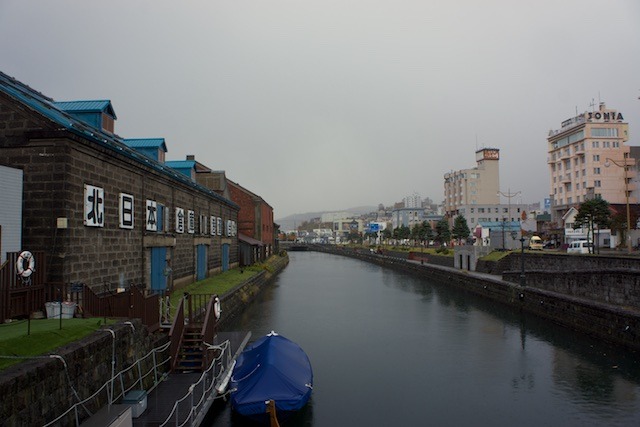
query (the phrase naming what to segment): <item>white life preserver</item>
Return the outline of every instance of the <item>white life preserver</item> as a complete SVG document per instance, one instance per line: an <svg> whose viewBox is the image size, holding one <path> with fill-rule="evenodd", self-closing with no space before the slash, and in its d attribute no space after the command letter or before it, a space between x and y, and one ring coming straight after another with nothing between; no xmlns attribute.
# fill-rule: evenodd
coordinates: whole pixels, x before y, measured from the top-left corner
<svg viewBox="0 0 640 427"><path fill-rule="evenodd" d="M216 296L214 303L214 315L216 320L219 320L221 315L221 306L220 299L217 297Z"/></svg>
<svg viewBox="0 0 640 427"><path fill-rule="evenodd" d="M17 275L23 278L27 278L31 276L31 275L35 270L35 257L28 251L22 251L19 256L16 263L16 267ZM25 270L25 263L29 264Z"/></svg>

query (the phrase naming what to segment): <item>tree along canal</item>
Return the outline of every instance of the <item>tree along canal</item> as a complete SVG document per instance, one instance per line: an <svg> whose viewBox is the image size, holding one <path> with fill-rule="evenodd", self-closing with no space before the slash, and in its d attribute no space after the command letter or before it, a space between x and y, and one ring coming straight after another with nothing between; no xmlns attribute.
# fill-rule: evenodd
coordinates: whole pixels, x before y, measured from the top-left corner
<svg viewBox="0 0 640 427"><path fill-rule="evenodd" d="M640 359L636 353L608 345L552 323L441 284L349 258L317 252L291 252L289 265L231 326L231 330L252 330L254 339L273 330L296 342L307 352L314 369L314 390L308 406L286 426L403 426L424 425L449 426L640 426ZM245 425L243 421L233 417L228 404L216 411L211 425L216 427Z"/></svg>

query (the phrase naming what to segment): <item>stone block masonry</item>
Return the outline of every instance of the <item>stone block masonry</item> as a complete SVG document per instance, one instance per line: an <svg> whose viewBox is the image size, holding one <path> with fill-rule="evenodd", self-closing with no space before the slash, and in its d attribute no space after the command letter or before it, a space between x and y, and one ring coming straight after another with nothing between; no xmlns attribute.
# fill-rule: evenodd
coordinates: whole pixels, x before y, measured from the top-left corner
<svg viewBox="0 0 640 427"><path fill-rule="evenodd" d="M228 326L237 315L241 313L244 308L254 300L257 296L272 279L288 265L289 260L288 256L277 257L277 261L269 264L273 269L270 271L266 270L237 286L233 289L221 296L221 301L223 314L218 325L218 329L223 329Z"/></svg>
<svg viewBox="0 0 640 427"><path fill-rule="evenodd" d="M132 320L133 328L129 324L120 323L107 327L115 332L115 344L111 333L103 329L84 339L58 349L53 353L65 360L65 365L58 357L34 359L10 367L0 372L0 424L10 427L43 425L55 419L78 401L75 392L82 400L90 396L111 379L113 350L115 347L115 372L117 373L130 366L154 348L167 342L167 337L162 335L150 335L138 320ZM86 409L94 413L107 403L107 395L105 391L97 395L95 399L85 405ZM61 421L60 425L75 425L75 414L72 412ZM80 420L88 418L89 414L83 410L79 410ZM149 376L144 388L148 389L155 379ZM132 376L127 387L131 385L134 380Z"/></svg>

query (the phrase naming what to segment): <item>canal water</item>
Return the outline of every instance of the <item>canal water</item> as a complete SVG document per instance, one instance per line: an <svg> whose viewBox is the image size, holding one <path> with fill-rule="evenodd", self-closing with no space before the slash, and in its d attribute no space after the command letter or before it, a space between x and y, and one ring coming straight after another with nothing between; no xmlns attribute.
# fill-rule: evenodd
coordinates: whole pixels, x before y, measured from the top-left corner
<svg viewBox="0 0 640 427"><path fill-rule="evenodd" d="M314 252L291 252L289 265L232 326L231 330L251 330L256 338L273 330L296 342L307 352L314 370L314 389L310 403L287 426L614 426L640 426L640 359L638 354L604 344L592 338L447 286L349 258ZM217 410L211 425L216 427L249 425L232 415L227 404Z"/></svg>

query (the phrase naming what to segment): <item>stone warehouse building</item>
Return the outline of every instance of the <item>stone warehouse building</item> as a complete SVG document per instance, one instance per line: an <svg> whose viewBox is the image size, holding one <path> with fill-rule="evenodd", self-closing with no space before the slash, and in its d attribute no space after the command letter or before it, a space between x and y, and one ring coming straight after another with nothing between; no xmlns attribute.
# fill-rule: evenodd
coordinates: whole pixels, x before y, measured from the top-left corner
<svg viewBox="0 0 640 427"><path fill-rule="evenodd" d="M182 162L174 167L164 160L166 145L163 138L125 140L114 134L115 111L109 101L89 101L57 102L0 72L0 165L23 170L22 250L47 252L47 280L67 283L80 282L100 288L144 283L148 289L160 291L172 286L188 283L238 265L237 225L239 205L196 182L194 165Z"/></svg>
<svg viewBox="0 0 640 427"><path fill-rule="evenodd" d="M196 160L194 155L188 155L185 162L179 162L185 164L195 164L196 181L203 186L212 190L224 197L230 199L239 206L237 225L238 225L238 237L240 249L240 265L248 265L263 261L276 252L276 234L274 221L273 208L261 197L245 188L239 184L228 179L224 171L214 171Z"/></svg>

